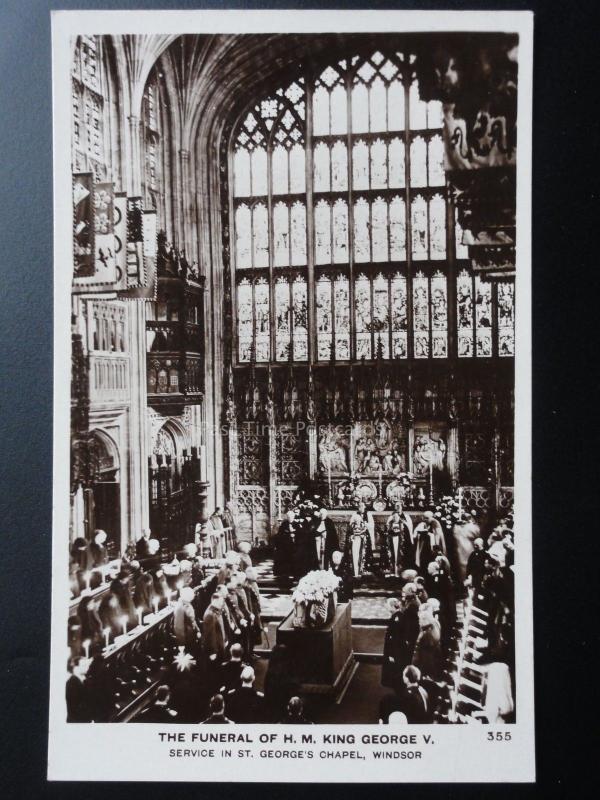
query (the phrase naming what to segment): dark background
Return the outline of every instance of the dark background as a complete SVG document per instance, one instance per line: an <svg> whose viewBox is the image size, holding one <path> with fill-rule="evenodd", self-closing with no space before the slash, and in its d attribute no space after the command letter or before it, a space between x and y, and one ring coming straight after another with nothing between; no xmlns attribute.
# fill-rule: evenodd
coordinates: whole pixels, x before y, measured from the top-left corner
<svg viewBox="0 0 600 800"><path fill-rule="evenodd" d="M597 762L591 753L598 726L591 704L598 679L592 648L598 641L597 564L598 515L597 376L593 366L598 336L599 206L598 39L593 2L547 3L378 2L338 3L259 2L195 3L184 0L134 2L130 0L0 0L0 358L0 621L0 790L5 798L77 798L218 795L300 798L308 791L333 797L359 795L426 797L438 792L449 798L482 797L481 786L346 787L177 785L87 784L46 784L51 585L52 363L65 355L53 352L53 242L50 9L58 8L330 8L531 9L535 10L533 165L533 527L536 713L538 786L484 786L482 796L589 796Z"/></svg>

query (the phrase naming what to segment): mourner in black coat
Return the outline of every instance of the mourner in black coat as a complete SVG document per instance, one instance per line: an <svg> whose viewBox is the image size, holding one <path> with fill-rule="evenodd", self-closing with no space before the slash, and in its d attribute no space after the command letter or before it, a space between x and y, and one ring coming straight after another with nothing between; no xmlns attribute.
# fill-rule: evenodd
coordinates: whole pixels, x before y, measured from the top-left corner
<svg viewBox="0 0 600 800"><path fill-rule="evenodd" d="M308 537L307 548L312 544L312 549L309 549L307 557L307 572L311 569L328 569L331 565L331 559L333 552L339 550L339 539L333 521L327 517L327 509L321 508L318 513L318 517L313 521L309 532L313 535Z"/></svg>
<svg viewBox="0 0 600 800"><path fill-rule="evenodd" d="M483 540L480 538L475 538L473 545L474 548L467 560L466 571L467 578L470 578L471 585L477 592L480 588L486 571L486 564L489 558L483 547Z"/></svg>
<svg viewBox="0 0 600 800"><path fill-rule="evenodd" d="M85 678L88 667L88 663L85 658L77 656L69 660L68 668L70 673L65 689L67 710L67 722L90 722L92 717L89 696L88 688L85 684Z"/></svg>
<svg viewBox="0 0 600 800"><path fill-rule="evenodd" d="M226 695L226 714L234 723L246 724L259 723L264 720L265 707L263 694L253 688L255 675L252 667L245 666L241 674L241 687L231 691Z"/></svg>
<svg viewBox="0 0 600 800"><path fill-rule="evenodd" d="M300 555L302 546L302 534L301 527L296 518L295 513L291 510L286 513L286 518L282 521L274 541L274 574L283 577L292 576L299 577L301 573Z"/></svg>
<svg viewBox="0 0 600 800"><path fill-rule="evenodd" d="M412 662L416 642L419 635L419 623L418 614L419 602L416 597L416 587L412 584L406 584L403 590L403 598L399 607L391 616L385 636L382 672L382 684L394 688L398 688L404 668Z"/></svg>
<svg viewBox="0 0 600 800"><path fill-rule="evenodd" d="M170 691L167 685L162 685L158 687L154 701L141 712L139 717L134 721L148 723L171 723L179 721L178 716L176 711L170 708Z"/></svg>

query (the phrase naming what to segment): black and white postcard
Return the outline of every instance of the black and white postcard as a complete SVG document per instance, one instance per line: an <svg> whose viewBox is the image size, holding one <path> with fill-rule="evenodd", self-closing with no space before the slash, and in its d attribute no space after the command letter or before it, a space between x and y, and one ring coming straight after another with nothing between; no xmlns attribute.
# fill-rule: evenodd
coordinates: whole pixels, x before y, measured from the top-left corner
<svg viewBox="0 0 600 800"><path fill-rule="evenodd" d="M53 780L345 782L529 782L535 780L531 565L530 280L531 127L533 15L528 12L229 11L53 13L55 212L55 357L52 647L48 777Z"/></svg>

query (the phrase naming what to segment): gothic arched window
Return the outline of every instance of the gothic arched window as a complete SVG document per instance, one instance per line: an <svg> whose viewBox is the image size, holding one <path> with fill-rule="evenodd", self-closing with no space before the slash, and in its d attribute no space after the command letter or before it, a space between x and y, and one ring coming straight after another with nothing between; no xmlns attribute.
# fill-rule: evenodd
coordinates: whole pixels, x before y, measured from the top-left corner
<svg viewBox="0 0 600 800"><path fill-rule="evenodd" d="M488 293L484 282L469 276L470 302L464 279L457 281L456 310L453 291L449 291L449 261L469 258L457 220L454 226L456 237L447 237L447 221L452 209L448 197L444 164L443 115L442 102L421 100L416 74L418 62L414 55L376 50L364 55L350 54L313 73L309 69L252 104L242 117L232 136L233 272L236 288L236 356L237 362L315 362L384 359L443 359L453 355L506 355L513 354L511 288ZM457 317L453 354L449 325Z"/></svg>
<svg viewBox="0 0 600 800"><path fill-rule="evenodd" d="M142 131L144 160L142 182L145 208L157 211L159 229L168 230L170 226L167 217L166 186L164 177L169 171L168 156L168 149L166 145L168 138L166 128L168 124L166 112L165 94L158 68L154 68L150 74L144 92L142 104Z"/></svg>

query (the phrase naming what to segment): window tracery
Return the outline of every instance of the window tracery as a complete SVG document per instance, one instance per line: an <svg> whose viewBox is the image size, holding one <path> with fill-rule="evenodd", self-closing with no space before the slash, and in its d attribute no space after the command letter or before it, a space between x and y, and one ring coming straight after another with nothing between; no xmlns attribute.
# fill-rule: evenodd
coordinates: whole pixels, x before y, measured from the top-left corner
<svg viewBox="0 0 600 800"><path fill-rule="evenodd" d="M377 51L336 60L314 75L307 71L254 104L244 115L232 139L234 247L234 270L237 287L237 361L308 361L392 359L428 359L514 353L510 288L488 293L484 281L456 278L456 329L449 339L448 258L466 260L469 253L456 217L452 241L447 242L448 199L444 166L443 111L440 101L422 101L414 71L415 55Z"/></svg>

